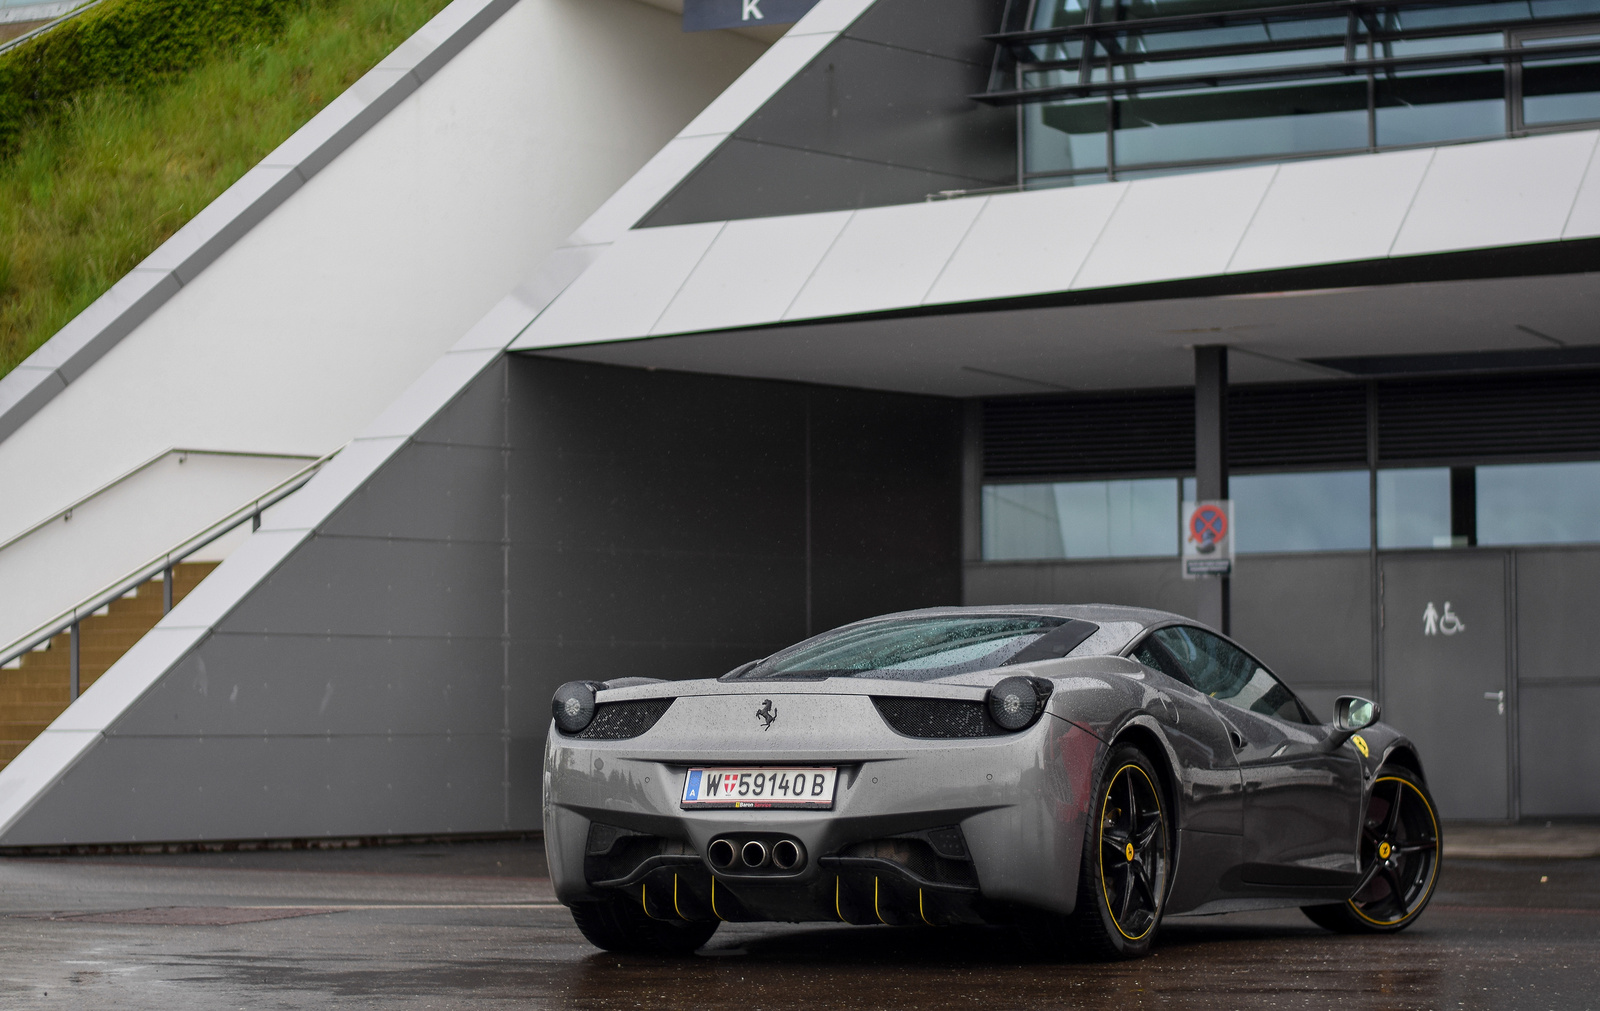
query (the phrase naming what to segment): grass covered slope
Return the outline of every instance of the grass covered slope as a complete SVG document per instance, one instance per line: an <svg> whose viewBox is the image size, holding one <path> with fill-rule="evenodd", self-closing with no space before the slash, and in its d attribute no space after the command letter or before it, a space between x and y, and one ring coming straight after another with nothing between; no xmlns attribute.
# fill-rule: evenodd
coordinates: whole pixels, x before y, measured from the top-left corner
<svg viewBox="0 0 1600 1011"><path fill-rule="evenodd" d="M0 56L0 376L14 367L284 140L445 6L446 0L186 0L106 0L107 15L114 5L158 10L154 30L142 35L101 31L94 44L57 54L43 75L11 63L36 43ZM195 34L171 14L174 8L203 9L214 32ZM141 63L129 55L136 49L149 58ZM119 38L131 52L117 51Z"/></svg>

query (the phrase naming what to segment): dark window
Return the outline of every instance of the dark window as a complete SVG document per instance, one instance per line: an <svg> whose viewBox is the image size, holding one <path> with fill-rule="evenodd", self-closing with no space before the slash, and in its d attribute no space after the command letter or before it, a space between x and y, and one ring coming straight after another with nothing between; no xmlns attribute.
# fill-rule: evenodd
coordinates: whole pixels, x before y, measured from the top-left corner
<svg viewBox="0 0 1600 1011"><path fill-rule="evenodd" d="M1170 654L1195 688L1211 697L1254 712L1300 723L1311 722L1293 694L1253 657L1217 636L1201 629L1185 626L1173 626L1157 630L1152 637Z"/></svg>

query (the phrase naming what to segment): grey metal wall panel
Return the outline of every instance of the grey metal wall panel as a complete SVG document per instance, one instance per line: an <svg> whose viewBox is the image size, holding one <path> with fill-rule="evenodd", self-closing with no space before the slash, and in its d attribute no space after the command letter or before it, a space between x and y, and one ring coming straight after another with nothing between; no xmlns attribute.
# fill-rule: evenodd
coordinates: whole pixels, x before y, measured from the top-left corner
<svg viewBox="0 0 1600 1011"><path fill-rule="evenodd" d="M1600 599L1600 550L1590 549L1520 549L1515 553L1518 678L1524 685L1556 680L1569 681L1578 679L1600 683L1600 622L1595 621L1595 605Z"/></svg>
<svg viewBox="0 0 1600 1011"><path fill-rule="evenodd" d="M542 825L542 809L543 787L542 776L545 733L549 714L547 693L545 701L545 720L537 734L511 736L507 741L504 777L506 784L506 799L505 824L532 831Z"/></svg>
<svg viewBox="0 0 1600 1011"><path fill-rule="evenodd" d="M999 27L1002 4L991 0L881 0L772 97L641 222L644 227L879 206L917 201L942 190L983 188L1016 183L1016 115L1010 110L989 108L966 97L986 87L993 49L980 36Z"/></svg>
<svg viewBox="0 0 1600 1011"><path fill-rule="evenodd" d="M1373 619L1371 557L1364 553L1247 555L1238 559L1235 577L1231 580L1232 632L1296 690L1309 685L1366 685L1369 691L1373 680Z"/></svg>
<svg viewBox="0 0 1600 1011"><path fill-rule="evenodd" d="M1054 565L1047 563L1018 563L1006 564L970 563L963 568L962 603L969 605L1032 602L1050 602L1054 594Z"/></svg>
<svg viewBox="0 0 1600 1011"><path fill-rule="evenodd" d="M305 735L418 734L499 729L503 714L502 641L498 638L444 638L214 634L132 707L115 728L116 735L166 735L178 730L192 735Z"/></svg>
<svg viewBox="0 0 1600 1011"><path fill-rule="evenodd" d="M496 502L505 488L508 449L443 443L413 443L391 461L379 479L358 490L319 531L326 536L350 536L457 542L500 542L504 535L503 511Z"/></svg>
<svg viewBox="0 0 1600 1011"><path fill-rule="evenodd" d="M1014 112L985 107L967 97L987 85L988 63L971 64L845 36L831 46L736 132L739 138L1003 184L1015 181L1014 129Z"/></svg>
<svg viewBox="0 0 1600 1011"><path fill-rule="evenodd" d="M505 772L513 743L506 734L505 544L504 448L479 444L505 430L505 368L491 366L394 455L308 538L106 730L104 738L17 822L5 836L7 845L94 842L481 832L537 826L538 781L518 778L519 789L533 791L513 801ZM507 818L513 806L526 817L514 826Z"/></svg>
<svg viewBox="0 0 1600 1011"><path fill-rule="evenodd" d="M961 466L962 415L958 406L943 400L842 390L811 389L808 393L811 424L812 494L811 522L813 605L810 630L816 632L877 613L937 603L959 603L961 590L960 572Z"/></svg>
<svg viewBox="0 0 1600 1011"><path fill-rule="evenodd" d="M513 750L544 739L551 691L565 680L639 675L672 678L715 676L806 635L809 543L810 618L815 629L876 613L949 601L959 589L960 404L954 401L526 358L512 361L512 497L510 730Z"/></svg>
<svg viewBox="0 0 1600 1011"><path fill-rule="evenodd" d="M1520 810L1523 817L1592 816L1600 809L1600 733L1595 733L1595 713L1600 710L1600 685L1523 685L1519 693L1520 757Z"/></svg>
<svg viewBox="0 0 1600 1011"><path fill-rule="evenodd" d="M1155 608L1188 615L1195 614L1197 601L1196 584L1182 579L1177 558L1088 561L971 564L967 567L964 594L966 604L1025 603L1106 603Z"/></svg>
<svg viewBox="0 0 1600 1011"><path fill-rule="evenodd" d="M539 472L545 485L561 489L559 495L529 495L524 488L515 489L521 547L564 552L703 551L712 537L720 554L799 558L804 552L804 512L803 431L799 422L789 431L774 432L744 411L732 410L695 428L720 446L661 446L658 433L637 433L621 437L630 448L629 455L563 444L542 456ZM711 439L712 426L722 429L749 428L750 439ZM760 458L779 449L788 457L777 465Z"/></svg>
<svg viewBox="0 0 1600 1011"><path fill-rule="evenodd" d="M730 138L642 223L648 227L884 206L923 201L928 194L992 185L979 179L900 165L878 163L735 137Z"/></svg>
<svg viewBox="0 0 1600 1011"><path fill-rule="evenodd" d="M489 367L466 389L416 433L413 441L420 444L433 443L457 446L503 447L509 445L506 403L508 366L503 360Z"/></svg>
<svg viewBox="0 0 1600 1011"><path fill-rule="evenodd" d="M995 46L982 37L997 30L1006 5L1005 0L878 0L851 25L847 33L850 37L977 64L987 70L993 59Z"/></svg>
<svg viewBox="0 0 1600 1011"><path fill-rule="evenodd" d="M479 831L504 824L505 799L502 792L504 749L499 733L469 735L367 736L109 737L91 750L6 838L7 845L46 845L64 843L335 837Z"/></svg>
<svg viewBox="0 0 1600 1011"><path fill-rule="evenodd" d="M218 626L218 631L302 635L327 634L498 637L503 631L501 590L503 558L500 544L318 536L283 565Z"/></svg>
<svg viewBox="0 0 1600 1011"><path fill-rule="evenodd" d="M717 534L719 553L767 558L798 558L804 553L803 516L804 474L798 463L799 432L789 445L797 457L782 468L764 467L736 454L722 467L669 452L635 471L626 462L604 455L567 455L540 468L546 481L561 488L560 496L518 499L518 506L527 508L526 538L518 543L531 550L619 553L703 550L708 538ZM703 496L685 496L686 489L697 485ZM651 451L641 446L639 455L648 457Z"/></svg>
<svg viewBox="0 0 1600 1011"><path fill-rule="evenodd" d="M513 582L519 629L526 619L555 640L590 643L768 641L775 647L801 629L794 621L804 604L804 563L802 558L776 558L720 552L709 541L704 551L594 551L536 552L514 549Z"/></svg>

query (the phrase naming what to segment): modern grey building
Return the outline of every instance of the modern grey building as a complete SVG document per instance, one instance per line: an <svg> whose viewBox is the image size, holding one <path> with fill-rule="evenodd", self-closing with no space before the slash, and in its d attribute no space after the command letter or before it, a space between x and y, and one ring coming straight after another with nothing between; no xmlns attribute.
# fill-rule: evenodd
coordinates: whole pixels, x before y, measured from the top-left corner
<svg viewBox="0 0 1600 1011"><path fill-rule="evenodd" d="M0 845L534 830L539 821L539 764L552 688L575 677L710 676L831 625L882 611L953 602L1110 602L1154 606L1222 621L1325 716L1336 694L1369 694L1420 745L1444 815L1477 820L1600 815L1600 671L1593 608L1600 576L1600 1L1251 3L1219 0L821 0L384 413L262 526L0 776ZM1228 584L1180 576L1180 501L1232 498L1238 561Z"/></svg>

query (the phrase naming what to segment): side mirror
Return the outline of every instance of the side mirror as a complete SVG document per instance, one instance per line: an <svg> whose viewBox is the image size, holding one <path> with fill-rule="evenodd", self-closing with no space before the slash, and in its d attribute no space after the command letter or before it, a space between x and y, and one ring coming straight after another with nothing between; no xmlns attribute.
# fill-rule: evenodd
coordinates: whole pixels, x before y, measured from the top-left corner
<svg viewBox="0 0 1600 1011"><path fill-rule="evenodd" d="M1354 696L1342 696L1336 700L1334 708L1334 724L1339 730L1354 733L1370 726L1378 721L1381 712L1378 704L1370 700Z"/></svg>
<svg viewBox="0 0 1600 1011"><path fill-rule="evenodd" d="M1380 707L1373 701L1355 696L1341 696L1334 703L1333 729L1325 743L1325 750L1332 751L1341 746L1357 732L1376 723L1380 715Z"/></svg>

